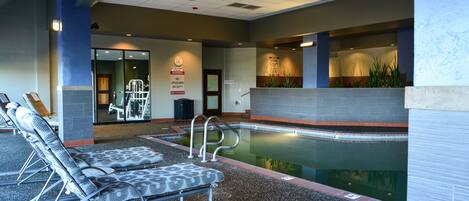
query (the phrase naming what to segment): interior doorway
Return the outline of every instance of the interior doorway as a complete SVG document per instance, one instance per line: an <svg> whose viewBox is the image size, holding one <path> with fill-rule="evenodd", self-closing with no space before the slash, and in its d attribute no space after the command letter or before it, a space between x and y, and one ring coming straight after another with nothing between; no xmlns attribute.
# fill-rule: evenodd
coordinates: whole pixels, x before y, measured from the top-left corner
<svg viewBox="0 0 469 201"><path fill-rule="evenodd" d="M100 74L96 75L96 90L97 102L97 106L100 108L104 108L106 107L110 104L112 100L111 99L113 91L111 90L112 84L112 75L108 74Z"/></svg>
<svg viewBox="0 0 469 201"><path fill-rule="evenodd" d="M222 111L222 70L203 70L203 104L204 114L209 116L214 115L221 115Z"/></svg>
<svg viewBox="0 0 469 201"><path fill-rule="evenodd" d="M122 50L112 49L92 49L92 63L94 94L94 123L119 123L133 121L149 121L151 117L150 80L150 51L144 51Z"/></svg>

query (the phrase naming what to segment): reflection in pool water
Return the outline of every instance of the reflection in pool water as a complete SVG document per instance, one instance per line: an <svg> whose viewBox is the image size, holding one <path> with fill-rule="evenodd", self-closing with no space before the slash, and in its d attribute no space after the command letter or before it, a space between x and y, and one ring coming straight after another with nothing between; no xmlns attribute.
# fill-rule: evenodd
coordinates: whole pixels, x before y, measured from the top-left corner
<svg viewBox="0 0 469 201"><path fill-rule="evenodd" d="M362 143L325 141L293 134L279 133L245 129L240 129L241 141L238 147L229 151L220 151L219 155L268 169L313 181L334 187L383 200L396 201L406 200L407 162L407 142L382 142ZM187 146L189 145L189 135L176 138L164 138L169 141ZM234 135L230 135L230 131L225 131L226 135L224 144L229 145L234 143ZM202 139L202 133L197 133L195 139L195 146L200 147ZM212 131L209 135L209 141L216 141L219 137L219 133ZM212 153L214 148L209 146L208 151Z"/></svg>

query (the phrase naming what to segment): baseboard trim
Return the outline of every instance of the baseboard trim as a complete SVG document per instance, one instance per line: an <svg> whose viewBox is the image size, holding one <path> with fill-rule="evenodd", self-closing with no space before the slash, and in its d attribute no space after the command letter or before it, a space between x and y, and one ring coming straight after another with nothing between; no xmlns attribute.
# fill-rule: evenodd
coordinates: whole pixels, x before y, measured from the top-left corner
<svg viewBox="0 0 469 201"><path fill-rule="evenodd" d="M153 119L152 118L151 123L168 123L175 122L175 119L173 118L159 118L155 119Z"/></svg>
<svg viewBox="0 0 469 201"><path fill-rule="evenodd" d="M239 116L247 114L244 112L222 112L222 116Z"/></svg>
<svg viewBox="0 0 469 201"><path fill-rule="evenodd" d="M332 121L316 121L299 119L283 118L277 117L263 116L255 115L251 115L251 120L266 121L289 123L300 124L318 126L351 126L372 127L400 127L404 128L408 127L408 123L388 122L354 122Z"/></svg>
<svg viewBox="0 0 469 201"><path fill-rule="evenodd" d="M76 140L64 141L64 145L67 147L74 147L88 145L94 144L94 139L86 139L84 140Z"/></svg>

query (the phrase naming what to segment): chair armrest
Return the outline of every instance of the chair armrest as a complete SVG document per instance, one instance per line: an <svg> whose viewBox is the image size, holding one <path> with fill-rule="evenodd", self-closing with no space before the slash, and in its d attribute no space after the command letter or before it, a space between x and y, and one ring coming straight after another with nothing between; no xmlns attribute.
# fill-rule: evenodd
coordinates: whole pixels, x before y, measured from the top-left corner
<svg viewBox="0 0 469 201"><path fill-rule="evenodd" d="M90 166L86 166L88 167L84 167L80 168L80 172L81 171L88 169L94 169L99 171L103 173L104 173L104 175L108 174L106 171L98 167Z"/></svg>

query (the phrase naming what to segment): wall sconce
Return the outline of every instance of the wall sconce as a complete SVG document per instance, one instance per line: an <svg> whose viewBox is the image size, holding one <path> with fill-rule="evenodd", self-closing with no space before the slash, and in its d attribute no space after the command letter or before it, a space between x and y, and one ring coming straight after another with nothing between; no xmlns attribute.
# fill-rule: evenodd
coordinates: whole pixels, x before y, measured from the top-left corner
<svg viewBox="0 0 469 201"><path fill-rule="evenodd" d="M58 19L54 19L52 22L52 29L57 32L63 31L62 30L62 22L59 20Z"/></svg>
<svg viewBox="0 0 469 201"><path fill-rule="evenodd" d="M304 42L300 44L300 47L305 48L306 47L310 47L314 46L314 42L312 41L308 42Z"/></svg>

